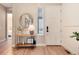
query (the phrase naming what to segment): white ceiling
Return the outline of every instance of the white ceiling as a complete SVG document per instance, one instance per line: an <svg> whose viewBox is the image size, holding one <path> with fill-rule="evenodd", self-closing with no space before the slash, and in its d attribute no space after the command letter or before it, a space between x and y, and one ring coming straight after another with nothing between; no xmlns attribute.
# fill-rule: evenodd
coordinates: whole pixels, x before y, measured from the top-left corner
<svg viewBox="0 0 79 59"><path fill-rule="evenodd" d="M1 3L1 5L6 6L4 7L8 8L12 7L12 3Z"/></svg>
<svg viewBox="0 0 79 59"><path fill-rule="evenodd" d="M7 8L7 12L10 13L12 13L12 5L14 4L10 3L0 3L1 5Z"/></svg>
<svg viewBox="0 0 79 59"><path fill-rule="evenodd" d="M0 3L2 5L7 8L8 13L9 12L12 12L12 7L13 3ZM62 4L60 3L54 3L58 5L58 4ZM53 3L50 5L55 5Z"/></svg>

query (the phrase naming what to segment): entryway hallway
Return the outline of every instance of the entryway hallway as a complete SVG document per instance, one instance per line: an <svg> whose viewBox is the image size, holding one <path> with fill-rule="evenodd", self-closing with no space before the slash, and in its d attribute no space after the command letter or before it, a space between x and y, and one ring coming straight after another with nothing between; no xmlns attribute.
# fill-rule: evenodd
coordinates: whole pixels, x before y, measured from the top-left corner
<svg viewBox="0 0 79 59"><path fill-rule="evenodd" d="M33 3L35 4L31 3L28 4L24 3L14 4L10 3L12 4L6 4L4 3L0 5L0 34L1 34L0 37L0 54L3 55L9 55L7 54L16 55L21 55L19 54L24 55L67 55L69 54L66 50L70 52L71 54L75 55L79 55L79 45L78 41L74 38L71 38L71 37L73 34L73 32L79 32L79 4L70 3L64 4L66 3L58 3L52 4L54 3L47 4L49 3L44 4L40 3ZM36 47L34 48L24 48L28 46L28 42L30 46L35 46L36 44ZM12 26L8 26L9 24L9 22L8 21L11 19L10 23L12 23ZM16 48L16 46L19 47L25 47L23 48ZM8 31L8 28L10 27L10 28L11 31ZM7 14L9 14L9 20L8 19ZM10 15L10 14L12 14L11 18ZM10 40L7 38L11 38ZM7 32L11 32L12 33L9 33Z"/></svg>

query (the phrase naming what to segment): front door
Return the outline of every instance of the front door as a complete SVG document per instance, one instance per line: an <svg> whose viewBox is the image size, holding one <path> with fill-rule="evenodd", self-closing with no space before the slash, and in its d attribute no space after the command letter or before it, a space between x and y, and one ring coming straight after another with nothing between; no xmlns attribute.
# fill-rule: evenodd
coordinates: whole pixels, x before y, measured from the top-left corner
<svg viewBox="0 0 79 59"><path fill-rule="evenodd" d="M60 6L58 5L53 5L51 6L47 6L45 9L45 35L46 45L59 45L60 39Z"/></svg>

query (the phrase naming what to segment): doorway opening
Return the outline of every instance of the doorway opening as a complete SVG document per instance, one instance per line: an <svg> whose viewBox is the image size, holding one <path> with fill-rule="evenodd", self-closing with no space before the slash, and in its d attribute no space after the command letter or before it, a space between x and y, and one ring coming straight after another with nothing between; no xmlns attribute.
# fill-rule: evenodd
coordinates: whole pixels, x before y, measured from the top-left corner
<svg viewBox="0 0 79 59"><path fill-rule="evenodd" d="M7 13L7 39L12 39L12 13Z"/></svg>

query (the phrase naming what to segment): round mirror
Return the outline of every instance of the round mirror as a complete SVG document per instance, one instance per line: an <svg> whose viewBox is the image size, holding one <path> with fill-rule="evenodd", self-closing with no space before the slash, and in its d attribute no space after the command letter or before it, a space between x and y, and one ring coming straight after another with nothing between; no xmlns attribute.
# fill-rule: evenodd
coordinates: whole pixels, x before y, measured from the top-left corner
<svg viewBox="0 0 79 59"><path fill-rule="evenodd" d="M33 19L31 15L28 13L24 13L26 14L22 14L20 17L20 18L19 22L22 28L28 28L30 24L31 25L33 23Z"/></svg>

